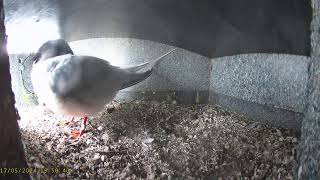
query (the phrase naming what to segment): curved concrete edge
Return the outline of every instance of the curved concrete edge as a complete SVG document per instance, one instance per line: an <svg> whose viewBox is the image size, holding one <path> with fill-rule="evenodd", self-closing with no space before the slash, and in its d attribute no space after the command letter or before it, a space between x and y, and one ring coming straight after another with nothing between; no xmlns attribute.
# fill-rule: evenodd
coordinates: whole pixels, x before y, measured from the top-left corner
<svg viewBox="0 0 320 180"><path fill-rule="evenodd" d="M209 89L209 73L210 59L183 49L177 48L174 52L163 58L157 65L153 74L146 80L132 87L125 89L125 91L204 91ZM91 39L75 41L70 43L71 48L74 50L75 54L90 55L102 58L108 60L111 64L121 66L129 66L153 60L159 57L174 48L174 47L159 43L150 41L126 38L94 38L96 39Z"/></svg>

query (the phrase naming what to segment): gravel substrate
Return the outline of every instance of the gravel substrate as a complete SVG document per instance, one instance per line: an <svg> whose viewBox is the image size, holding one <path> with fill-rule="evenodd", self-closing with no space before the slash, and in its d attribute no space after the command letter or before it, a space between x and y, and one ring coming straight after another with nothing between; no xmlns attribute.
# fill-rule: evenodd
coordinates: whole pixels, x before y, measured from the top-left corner
<svg viewBox="0 0 320 180"><path fill-rule="evenodd" d="M298 134L290 130L273 128L250 120L231 112L226 111L219 107L211 105L182 105L153 102L136 101L128 103L113 103L97 116L89 120L88 131L82 138L74 140L69 138L69 132L73 129L80 129L80 121L68 126L62 127L58 120L67 120L68 117L58 116L39 107L29 110L20 109L19 113L22 118L19 122L26 151L29 166L43 170L30 174L37 179L59 178L72 179L174 179L233 179L263 179L267 178L276 179L292 179L292 165L295 152L294 147L298 142Z"/></svg>

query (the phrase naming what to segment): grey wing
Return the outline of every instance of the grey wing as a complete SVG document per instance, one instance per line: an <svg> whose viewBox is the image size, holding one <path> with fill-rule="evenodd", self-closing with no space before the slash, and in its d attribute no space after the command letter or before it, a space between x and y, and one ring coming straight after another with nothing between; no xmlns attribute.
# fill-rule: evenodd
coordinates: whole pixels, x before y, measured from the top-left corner
<svg viewBox="0 0 320 180"><path fill-rule="evenodd" d="M70 58L66 59L58 64L52 74L52 81L50 84L52 89L57 96L66 101L70 101L83 104L89 105L100 105L106 101L112 99L116 95L117 91L125 81L127 79L130 77L130 73L127 72L109 64L107 61L98 58L87 56L71 56Z"/></svg>

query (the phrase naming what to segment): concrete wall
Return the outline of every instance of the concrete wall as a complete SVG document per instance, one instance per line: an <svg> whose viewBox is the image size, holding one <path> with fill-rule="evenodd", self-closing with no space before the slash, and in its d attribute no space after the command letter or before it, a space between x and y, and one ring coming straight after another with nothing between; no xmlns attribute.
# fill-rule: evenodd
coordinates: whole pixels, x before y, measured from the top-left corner
<svg viewBox="0 0 320 180"><path fill-rule="evenodd" d="M208 103L217 104L231 110L236 111L254 119L277 126L299 129L303 111L306 104L305 100L307 87L306 86L308 76L307 71L309 59L307 57L279 54L251 54L241 55L212 59L178 48L175 52L164 58L156 67L155 73L149 78L143 82L132 87L122 90L118 95L116 99L126 101L137 99L165 101L176 101L179 103ZM127 66L138 64L155 59L172 49L173 47L159 43L143 40L123 38L98 38L71 42L70 45L76 54L96 56L108 60L114 65ZM29 99L32 105L33 100L32 95L29 96L28 91L23 91L22 80L20 74L20 66L17 59L27 55L11 55L11 71L14 79L13 88L17 97L18 105L24 106ZM23 71L24 83L28 90L33 90L29 80L29 74L32 62L28 58L25 64L25 70Z"/></svg>
<svg viewBox="0 0 320 180"><path fill-rule="evenodd" d="M227 57L212 59L212 69L210 79L210 103L218 104L224 107L241 113L247 116L276 126L287 127L299 130L303 116L302 114L306 105L308 74L308 68L309 58L302 56L296 56L281 54L246 54Z"/></svg>
<svg viewBox="0 0 320 180"><path fill-rule="evenodd" d="M112 1L112 4L96 0L95 3L49 0L11 0L5 2L7 32L9 36L8 42L13 80L13 87L17 100L17 106L23 106L33 104L35 97L30 93L32 89L29 76L30 69L32 62L26 61L25 68L20 76L21 65L17 62L20 57L24 59L28 54L22 54L36 51L44 41L61 37L72 40L97 37L114 37L118 36L133 37L138 37L180 45L193 50L216 57L228 54L237 54L245 52L280 52L304 54L309 54L308 21L310 10L307 2L294 1L302 6L279 6L283 3L289 4L294 2L263 1L267 6L252 0L247 2L262 8L244 9L250 6L243 6L239 9L233 1L222 3L216 0L216 11L204 8L209 15L202 14L201 17L213 17L200 22L210 22L210 28L206 26L204 30L197 31L202 25L190 26L188 18L182 18L184 23L178 26L177 22L165 24L173 19L162 13L161 8L156 12L152 4L145 7L136 6L135 11L125 11L130 6L122 1ZM135 86L121 91L117 97L118 100L130 100L135 99L176 101L183 103L214 103L242 113L250 117L276 125L299 129L303 110L305 106L308 57L279 54L249 54L210 59L183 49L179 49L159 63L155 72L149 79ZM77 54L83 54L92 55L107 59L116 65L131 65L155 59L174 47L149 41L124 38L99 38L72 42L71 45ZM260 14L252 21L248 22L246 17L255 14ZM177 5L170 7L172 12L181 6ZM187 17L191 17L185 9L180 9ZM202 36L216 38L212 39L205 38L199 43ZM233 16L242 12L247 12L242 16ZM286 11L275 8L290 8ZM270 16L270 14L279 13L279 16ZM112 18L105 17L118 17L117 22ZM227 7L228 12L220 11ZM140 12L149 13L149 17ZM135 19L137 24L131 24ZM146 26L139 25L148 22ZM104 10L111 7L110 11ZM127 21L132 17L132 21Z"/></svg>
<svg viewBox="0 0 320 180"><path fill-rule="evenodd" d="M210 83L210 90L214 92L261 104L280 108L298 112L303 112L306 104L305 104L308 74L308 69L309 58L302 56L296 56L281 54L247 54L243 55L239 55L213 59Z"/></svg>

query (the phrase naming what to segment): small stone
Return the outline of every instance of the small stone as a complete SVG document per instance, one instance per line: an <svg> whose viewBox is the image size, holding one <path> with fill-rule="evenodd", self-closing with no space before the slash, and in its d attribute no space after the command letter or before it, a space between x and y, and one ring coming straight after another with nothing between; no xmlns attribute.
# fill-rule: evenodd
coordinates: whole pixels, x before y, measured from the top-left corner
<svg viewBox="0 0 320 180"><path fill-rule="evenodd" d="M264 152L263 150L263 154L266 158L270 158L270 154L271 154L269 151L265 150Z"/></svg>
<svg viewBox="0 0 320 180"><path fill-rule="evenodd" d="M98 131L102 131L103 129L102 125L101 127L100 125L97 129Z"/></svg>
<svg viewBox="0 0 320 180"><path fill-rule="evenodd" d="M104 161L105 160L105 156L103 154L101 157L101 161Z"/></svg>
<svg viewBox="0 0 320 180"><path fill-rule="evenodd" d="M282 134L280 130L278 129L276 129L276 132L278 136L282 136Z"/></svg>
<svg viewBox="0 0 320 180"><path fill-rule="evenodd" d="M66 176L63 172L62 174L59 174L59 178L66 178Z"/></svg>
<svg viewBox="0 0 320 180"><path fill-rule="evenodd" d="M168 177L169 176L165 173L161 173L160 178L162 178L167 179Z"/></svg>
<svg viewBox="0 0 320 180"><path fill-rule="evenodd" d="M87 145L91 144L93 141L91 139L87 139L86 142Z"/></svg>
<svg viewBox="0 0 320 180"><path fill-rule="evenodd" d="M147 179L151 179L149 180L154 179L155 179L156 175L154 172L150 172L150 174L148 174Z"/></svg>
<svg viewBox="0 0 320 180"><path fill-rule="evenodd" d="M297 138L293 138L292 141L292 143L297 143L298 142Z"/></svg>
<svg viewBox="0 0 320 180"><path fill-rule="evenodd" d="M38 168L44 168L44 166L42 164L35 162L33 165Z"/></svg>
<svg viewBox="0 0 320 180"><path fill-rule="evenodd" d="M36 159L34 156L31 156L29 159L29 161L32 161Z"/></svg>
<svg viewBox="0 0 320 180"><path fill-rule="evenodd" d="M95 154L92 160L95 161L99 159L100 159L100 155L99 154Z"/></svg>
<svg viewBox="0 0 320 180"><path fill-rule="evenodd" d="M104 133L101 138L102 138L102 140L106 142L107 140L108 142L110 138L108 134L106 133Z"/></svg>
<svg viewBox="0 0 320 180"><path fill-rule="evenodd" d="M52 150L52 146L51 145L47 145L47 148L50 152Z"/></svg>
<svg viewBox="0 0 320 180"><path fill-rule="evenodd" d="M145 138L147 139L143 139L143 143L144 143L148 144L153 142L155 140L152 138Z"/></svg>
<svg viewBox="0 0 320 180"><path fill-rule="evenodd" d="M127 168L124 168L121 174L121 177L122 179L131 175L132 175L133 171L132 170L132 165L130 163L125 167Z"/></svg>
<svg viewBox="0 0 320 180"><path fill-rule="evenodd" d="M290 158L290 161L293 161L294 160L294 156L290 156L289 160Z"/></svg>
<svg viewBox="0 0 320 180"><path fill-rule="evenodd" d="M225 146L225 149L229 149L230 147L227 143Z"/></svg>

